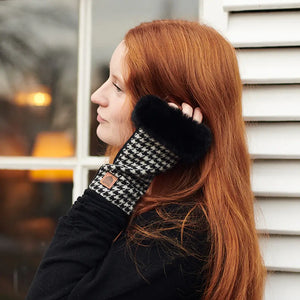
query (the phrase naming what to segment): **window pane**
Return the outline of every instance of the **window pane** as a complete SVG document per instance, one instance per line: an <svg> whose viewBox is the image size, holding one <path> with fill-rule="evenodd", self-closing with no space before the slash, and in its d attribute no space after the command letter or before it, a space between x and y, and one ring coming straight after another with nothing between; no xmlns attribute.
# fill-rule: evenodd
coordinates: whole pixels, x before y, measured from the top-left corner
<svg viewBox="0 0 300 300"><path fill-rule="evenodd" d="M144 21L150 21L154 19L175 19L179 18L198 21L198 4L199 0L191 0L187 1L177 0L154 0L150 1L130 0L117 0L113 1L109 0L93 1L93 13L92 26L93 30L92 43L92 70L91 91L95 90L105 81L108 76L109 69L108 68L111 55L114 49L123 38L125 34L130 28L135 26ZM95 133L98 125L96 118L97 105L91 104L91 122L90 155L99 155L105 153L105 147L103 143L98 141Z"/></svg>
<svg viewBox="0 0 300 300"><path fill-rule="evenodd" d="M23 1L1 1L0 10L0 139L1 143L0 155L25 156L41 156L40 152L36 152L36 146L44 148L42 156L57 157L74 156L76 115L77 57L77 33L78 23L77 0L47 0L41 1L25 0ZM58 135L62 145L53 138ZM42 139L44 145L38 145Z"/></svg>
<svg viewBox="0 0 300 300"><path fill-rule="evenodd" d="M24 299L35 272L41 260L43 254L53 236L56 226L59 217L65 214L71 205L72 201L72 170L42 170L35 172L24 170L0 170L0 188L1 192L0 205L0 255L1 259L0 270L0 299L19 300Z"/></svg>

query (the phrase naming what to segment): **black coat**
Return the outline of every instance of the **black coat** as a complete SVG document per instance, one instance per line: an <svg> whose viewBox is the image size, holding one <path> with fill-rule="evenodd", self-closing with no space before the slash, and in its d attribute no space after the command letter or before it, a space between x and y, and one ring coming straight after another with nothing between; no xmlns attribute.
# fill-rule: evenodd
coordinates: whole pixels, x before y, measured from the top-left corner
<svg viewBox="0 0 300 300"><path fill-rule="evenodd" d="M65 300L82 299L86 300L123 299L141 299L145 300L174 299L200 299L203 292L205 281L205 258L208 254L209 248L208 235L206 230L200 232L195 238L198 251L203 257L201 261L191 256L171 255L172 247L166 243L148 239L139 246L133 243L127 246L126 239L126 227L128 223L128 215L93 191L87 189L82 197L79 197L66 216L60 218L55 235L41 263L32 283L26 299L31 300L52 300L56 299ZM154 210L145 213L136 218L136 224L143 225L159 218ZM176 229L165 232L168 237L180 240L180 230ZM123 230L119 238L114 242L115 237ZM168 209L172 213L172 204Z"/></svg>

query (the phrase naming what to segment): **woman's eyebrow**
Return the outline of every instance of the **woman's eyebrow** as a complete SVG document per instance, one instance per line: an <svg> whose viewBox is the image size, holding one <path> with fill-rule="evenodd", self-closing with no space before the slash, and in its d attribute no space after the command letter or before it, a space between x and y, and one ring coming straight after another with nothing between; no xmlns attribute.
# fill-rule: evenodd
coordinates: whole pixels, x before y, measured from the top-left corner
<svg viewBox="0 0 300 300"><path fill-rule="evenodd" d="M122 83L124 82L122 78L123 77L120 77L115 74L111 74L111 77L117 80Z"/></svg>

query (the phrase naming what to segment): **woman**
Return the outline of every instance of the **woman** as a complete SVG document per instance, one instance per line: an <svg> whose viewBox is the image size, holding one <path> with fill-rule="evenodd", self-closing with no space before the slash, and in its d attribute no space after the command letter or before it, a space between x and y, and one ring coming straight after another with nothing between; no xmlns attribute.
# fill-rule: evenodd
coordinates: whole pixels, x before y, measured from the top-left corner
<svg viewBox="0 0 300 300"><path fill-rule="evenodd" d="M98 105L98 137L110 145L108 151L110 163L101 167L89 187L60 221L54 238L41 264L26 299L215 299L248 299L257 300L263 298L265 271L259 249L253 213L253 197L250 184L250 161L245 139L245 132L241 109L242 86L234 48L212 28L195 22L163 20L142 24L130 30L113 54L110 65L110 77L92 96L91 100Z"/></svg>

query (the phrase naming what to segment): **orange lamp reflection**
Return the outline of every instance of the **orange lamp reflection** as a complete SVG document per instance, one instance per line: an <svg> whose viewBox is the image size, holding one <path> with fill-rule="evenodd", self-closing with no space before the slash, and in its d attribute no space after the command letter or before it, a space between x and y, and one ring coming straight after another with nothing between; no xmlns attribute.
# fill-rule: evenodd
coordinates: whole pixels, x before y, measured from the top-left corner
<svg viewBox="0 0 300 300"><path fill-rule="evenodd" d="M16 96L14 100L17 105L22 106L48 106L51 104L52 100L50 93L46 91L40 91L36 92L32 92L28 93L24 92L19 92Z"/></svg>
<svg viewBox="0 0 300 300"><path fill-rule="evenodd" d="M63 132L41 132L37 137L34 146L32 155L35 157L69 157L74 155L74 148L72 143L67 134ZM29 175L31 180L36 181L56 182L67 181L73 181L73 170L31 170Z"/></svg>

